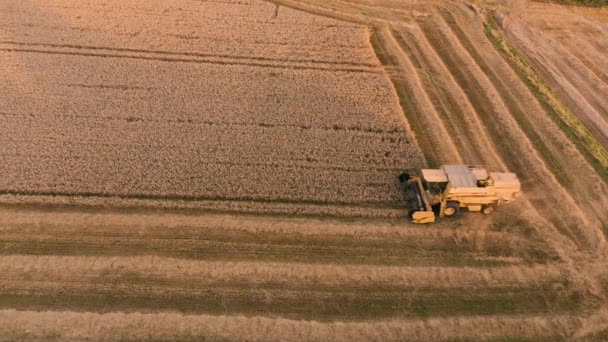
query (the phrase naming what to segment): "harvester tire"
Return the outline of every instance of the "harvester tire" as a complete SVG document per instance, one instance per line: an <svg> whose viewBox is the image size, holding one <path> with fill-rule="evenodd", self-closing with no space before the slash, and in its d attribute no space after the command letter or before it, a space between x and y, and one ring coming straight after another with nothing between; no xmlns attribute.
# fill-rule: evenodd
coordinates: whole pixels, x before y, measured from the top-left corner
<svg viewBox="0 0 608 342"><path fill-rule="evenodd" d="M494 212L495 210L495 206L491 204L486 205L482 206L481 212L486 215L488 215Z"/></svg>
<svg viewBox="0 0 608 342"><path fill-rule="evenodd" d="M404 183L408 181L411 177L409 173L404 173L400 175L399 178L400 183Z"/></svg>
<svg viewBox="0 0 608 342"><path fill-rule="evenodd" d="M459 215L460 211L459 203L455 201L448 201L445 208L443 213L445 217L451 218L455 217Z"/></svg>

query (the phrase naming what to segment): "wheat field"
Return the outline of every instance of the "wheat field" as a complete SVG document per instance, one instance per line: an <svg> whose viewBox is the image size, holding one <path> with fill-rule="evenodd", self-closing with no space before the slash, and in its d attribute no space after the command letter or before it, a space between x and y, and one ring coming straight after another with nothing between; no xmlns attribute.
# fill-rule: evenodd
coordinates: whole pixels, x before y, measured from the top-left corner
<svg viewBox="0 0 608 342"><path fill-rule="evenodd" d="M606 150L608 13L606 9L570 7L529 1L297 0L124 1L120 0L0 0L0 340L68 340L429 341L509 341L604 340L608 337L608 247L608 154ZM447 163L485 164L492 170L518 172L524 196L489 216L466 212L461 218L424 226L410 225L397 177L402 171Z"/></svg>

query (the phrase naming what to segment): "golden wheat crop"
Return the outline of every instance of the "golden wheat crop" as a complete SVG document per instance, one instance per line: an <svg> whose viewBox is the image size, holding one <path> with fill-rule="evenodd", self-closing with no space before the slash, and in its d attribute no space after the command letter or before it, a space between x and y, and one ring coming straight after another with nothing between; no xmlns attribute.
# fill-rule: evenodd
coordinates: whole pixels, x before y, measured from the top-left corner
<svg viewBox="0 0 608 342"><path fill-rule="evenodd" d="M73 6L67 1L60 22L55 5L45 4L40 11L31 3L11 4L3 17L10 40L2 42L1 58L9 62L11 86L3 89L2 102L11 104L1 110L0 140L2 159L0 187L5 193L116 196L144 198L226 201L365 204L399 204L402 199L396 186L396 175L403 169L423 165L421 155L406 127L391 85L370 47L366 29L328 19L310 21L310 16L283 7L279 16L272 5L263 2L215 4L179 16L182 20L160 35L143 30L150 22L120 14L132 10L132 6L116 2L112 10L118 15L113 19L122 35L134 34L127 48L111 40L113 33L100 30L105 24L104 9L94 2L87 6ZM26 23L13 23L12 11L30 13ZM248 19L223 29L227 19L245 14ZM34 81L38 96L30 97L25 93ZM82 36L73 32L71 24L90 34ZM146 3L145 10L163 5ZM165 11L180 11L165 4ZM33 75L37 80L17 75Z"/></svg>

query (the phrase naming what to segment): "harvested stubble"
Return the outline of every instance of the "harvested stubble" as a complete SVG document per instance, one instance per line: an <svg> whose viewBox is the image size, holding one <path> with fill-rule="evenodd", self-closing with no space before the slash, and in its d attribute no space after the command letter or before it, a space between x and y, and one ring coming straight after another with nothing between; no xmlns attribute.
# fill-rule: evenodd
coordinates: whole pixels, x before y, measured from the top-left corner
<svg viewBox="0 0 608 342"><path fill-rule="evenodd" d="M131 313L112 313L104 314L50 311L46 312L3 310L0 313L0 332L10 338L53 338L86 339L90 338L104 340L119 338L125 340L160 339L198 340L202 338L218 340L241 340L245 338L251 341L281 340L286 341L342 341L365 340L373 341L402 340L405 336L408 340L419 341L443 341L452 339L479 340L492 339L497 336L519 340L558 340L573 334L581 324L581 319L568 316L512 316L432 318L423 321L415 320L390 320L379 322L335 322L327 323L300 321L276 318L233 316L185 315L173 313L151 314Z"/></svg>
<svg viewBox="0 0 608 342"><path fill-rule="evenodd" d="M233 314L237 313L314 320L360 320L396 317L425 317L429 315L495 314L502 313L563 312L578 308L582 304L568 280L569 272L548 255L542 255L542 244L534 247L521 238L505 233L452 232L443 228L400 227L378 222L354 223L326 220L322 221L217 215L130 213L118 213L110 211L68 212L24 210L17 207L12 209L3 208L0 217L0 240L3 246L0 258L0 307L24 310L47 310L148 312L179 311L193 313ZM492 262L494 252L506 254ZM526 248L532 256L524 256Z"/></svg>
<svg viewBox="0 0 608 342"><path fill-rule="evenodd" d="M259 261L233 261L227 254L200 260L166 257L154 249L144 251L146 245L157 245L159 240L188 240L194 236L182 236L183 228L163 228L173 233L165 237L148 235L138 226L136 216L131 225L125 224L120 226L131 241L143 236L136 245L130 246L117 234L118 228L103 232L103 227L82 225L81 230L70 235L85 235L103 240L94 251L95 256L86 256L91 247L77 239L66 244L81 252L73 256L59 256L62 247L46 249L47 245L30 240L35 246L32 252L46 256L9 255L0 257L0 302L2 307L26 310L50 308L77 311L112 312L154 312L178 310L182 312L197 313L263 315L312 320L362 320L395 317L425 317L429 315L447 316L473 314L562 312L579 309L582 301L568 279L569 273L558 264L535 265L531 266L518 265L498 267L424 267L378 266L373 258L354 258L359 264L349 265L314 261L324 251L313 248L308 250L308 258L299 262L276 262L264 254ZM224 243L223 249L248 256L236 241L221 241L227 237L202 232L200 239L218 239L218 243ZM13 239L19 236L27 237L30 232L2 234L1 238L9 249L20 243ZM200 244L176 246L183 252L195 252L197 248L210 249ZM391 248L377 248L377 256L390 258ZM367 243L361 242L345 253L356 255ZM278 244L271 232L266 232L269 249ZM251 229L260 222L254 219L240 222ZM147 256L128 256L133 248L146 252ZM61 227L41 224L39 228L61 231ZM104 256L104 251L119 247L111 256ZM435 249L439 256L443 251L439 245Z"/></svg>
<svg viewBox="0 0 608 342"><path fill-rule="evenodd" d="M143 256L150 255L197 260L242 261L271 261L313 263L427 266L440 265L463 266L481 266L504 265L524 262L549 263L557 260L557 254L537 238L518 236L518 232L492 232L491 222L480 222L475 229L450 230L445 227L409 227L374 221L366 223L347 223L325 219L300 221L207 214L203 217L196 215L165 214L160 217L153 212L119 213L98 211L57 213L62 207L51 207L46 211L35 211L30 207L29 211L5 210L0 218L0 240L4 245L0 254L87 256Z"/></svg>
<svg viewBox="0 0 608 342"><path fill-rule="evenodd" d="M346 223L337 220L279 219L212 214L198 215L117 212L100 210L78 211L37 210L17 206L3 209L0 215L0 240L3 246L0 258L0 307L24 310L59 310L106 312L160 312L177 310L185 313L244 314L315 320L362 320L399 317L451 316L469 314L483 315L571 311L582 305L569 281L569 272L548 255L542 256L542 244L534 246L519 237L500 232L451 231L444 228L403 227L377 222ZM487 261L496 252L503 253L502 266ZM526 248L533 257L524 256ZM459 267L451 266L456 259Z"/></svg>
<svg viewBox="0 0 608 342"><path fill-rule="evenodd" d="M557 265L512 266L492 267L399 267L395 266L316 264L270 262L256 262L202 261L154 256L131 257L127 256L107 257L75 256L38 256L12 255L0 257L0 269L4 276L0 283L5 287L16 281L25 280L35 282L85 282L89 279L98 278L108 282L122 278L145 279L154 279L157 283L172 282L176 283L189 279L196 279L197 285L204 286L227 284L269 285L290 287L322 285L327 286L342 284L354 287L434 287L448 289L452 287L472 288L491 287L529 287L564 282L567 276L566 272Z"/></svg>

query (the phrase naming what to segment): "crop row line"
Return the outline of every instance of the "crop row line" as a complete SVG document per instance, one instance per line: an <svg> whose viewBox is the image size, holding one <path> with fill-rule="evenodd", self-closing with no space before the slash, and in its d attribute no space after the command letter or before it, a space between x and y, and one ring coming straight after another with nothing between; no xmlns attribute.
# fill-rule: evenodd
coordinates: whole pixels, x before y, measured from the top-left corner
<svg viewBox="0 0 608 342"><path fill-rule="evenodd" d="M246 122L240 121L236 122L224 121L216 121L200 119L200 116L193 117L158 119L156 117L138 116L129 116L125 117L117 116L91 115L82 115L58 114L52 118L79 119L92 119L100 121L126 121L130 123L135 123L139 122L148 123L170 123L181 124L189 126L196 125L214 126L237 127L268 128L272 129L277 128L292 128L300 130L311 130L345 132L380 135L403 136L402 132L399 128L386 129L367 127L359 127L336 124L329 126L318 126L299 124L269 123L261 122ZM101 86L87 85L78 85L84 88L97 88L108 89L131 90L151 90L154 88L127 86L117 86L105 85ZM41 118L45 117L42 113L19 114L0 111L0 116L22 118Z"/></svg>
<svg viewBox="0 0 608 342"><path fill-rule="evenodd" d="M251 60L258 61L286 63L306 63L328 65L348 66L353 67L365 67L369 68L380 67L379 65L368 63L342 62L330 61L323 61L307 59L280 59L255 56L243 56L223 54L214 54L194 52L177 52L161 50L137 49L85 45L65 44L38 43L10 41L0 41L0 44L24 46L32 46L56 48L62 48L80 50L90 50L103 51L112 53L121 52L131 53L150 54L164 55L180 57L186 56L190 57L215 58L221 58L251 61Z"/></svg>
<svg viewBox="0 0 608 342"><path fill-rule="evenodd" d="M305 63L294 63L286 61L274 62L254 61L256 60L245 61L237 59L222 57L203 57L187 56L181 57L173 56L169 57L162 54L154 53L140 53L134 54L130 52L119 53L113 52L91 52L79 50L75 50L57 49L53 50L49 49L2 47L0 51L22 53L30 53L86 57L111 58L117 58L154 61L160 62L181 63L212 64L231 66L245 66L265 68L285 69L294 70L309 70L331 72L365 73L378 74L382 72L381 67L360 67L338 66L332 65L320 66L305 65Z"/></svg>

